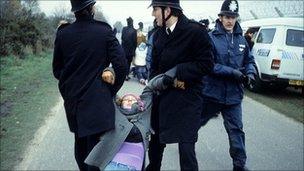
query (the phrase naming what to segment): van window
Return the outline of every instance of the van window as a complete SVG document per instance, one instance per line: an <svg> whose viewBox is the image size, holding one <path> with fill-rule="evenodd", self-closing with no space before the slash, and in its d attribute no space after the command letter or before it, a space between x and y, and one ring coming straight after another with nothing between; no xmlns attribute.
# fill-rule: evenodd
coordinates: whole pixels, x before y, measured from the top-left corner
<svg viewBox="0 0 304 171"><path fill-rule="evenodd" d="M288 29L287 32L286 41L286 45L293 46L304 47L304 31L300 30L298 30Z"/></svg>
<svg viewBox="0 0 304 171"><path fill-rule="evenodd" d="M264 43L268 44L272 43L276 30L275 28L270 28L272 29L261 29L261 31L260 31L257 39L257 43Z"/></svg>

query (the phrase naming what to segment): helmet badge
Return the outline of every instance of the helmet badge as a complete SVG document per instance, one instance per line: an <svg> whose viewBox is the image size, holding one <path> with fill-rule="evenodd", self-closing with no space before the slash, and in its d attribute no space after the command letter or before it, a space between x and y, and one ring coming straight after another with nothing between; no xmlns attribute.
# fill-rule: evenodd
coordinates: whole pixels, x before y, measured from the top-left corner
<svg viewBox="0 0 304 171"><path fill-rule="evenodd" d="M237 8L237 3L235 1L231 1L230 6L229 4L229 9L234 12L236 11L238 7Z"/></svg>

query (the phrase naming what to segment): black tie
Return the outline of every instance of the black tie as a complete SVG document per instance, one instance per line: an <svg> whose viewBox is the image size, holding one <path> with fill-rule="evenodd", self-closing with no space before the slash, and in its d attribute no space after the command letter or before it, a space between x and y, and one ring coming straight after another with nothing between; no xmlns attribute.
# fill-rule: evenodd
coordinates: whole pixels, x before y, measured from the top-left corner
<svg viewBox="0 0 304 171"><path fill-rule="evenodd" d="M167 31L168 35L171 35L172 32L171 32L170 28L167 28Z"/></svg>

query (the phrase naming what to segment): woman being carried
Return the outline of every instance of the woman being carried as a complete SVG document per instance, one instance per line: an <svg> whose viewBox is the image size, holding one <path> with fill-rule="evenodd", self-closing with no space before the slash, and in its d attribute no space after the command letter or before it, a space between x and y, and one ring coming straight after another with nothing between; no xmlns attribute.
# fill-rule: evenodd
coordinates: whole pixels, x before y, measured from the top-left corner
<svg viewBox="0 0 304 171"><path fill-rule="evenodd" d="M88 156L85 161L88 165L98 166L100 170L142 170L143 168L145 153L148 146L150 135L153 131L150 126L150 118L152 102L152 95L166 89L168 86L172 86L175 78L176 66L165 73L157 76L150 80L139 97L132 94L128 94L116 99L115 106L115 129L108 131L100 138L100 142L95 146ZM108 83L112 83L110 80Z"/></svg>

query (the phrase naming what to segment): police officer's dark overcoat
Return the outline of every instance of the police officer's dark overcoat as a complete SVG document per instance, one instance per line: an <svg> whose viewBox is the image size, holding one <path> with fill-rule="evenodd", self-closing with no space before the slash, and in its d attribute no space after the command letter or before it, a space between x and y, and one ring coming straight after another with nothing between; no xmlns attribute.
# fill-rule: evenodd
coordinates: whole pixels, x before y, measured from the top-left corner
<svg viewBox="0 0 304 171"><path fill-rule="evenodd" d="M159 113L160 142L165 143L194 142L197 141L197 132L199 128L202 104L201 100L202 77L210 72L213 67L213 60L210 39L207 33L199 23L191 21L182 15L179 19L173 32L168 36L165 29L158 29L155 34L154 47L152 51L152 69L151 78L157 74L163 73L173 67L177 65L177 79L185 82L186 86L186 90L183 90L171 87L164 91L158 98L159 106L156 101L153 111L151 120L155 123ZM157 107L158 112L155 112L155 107Z"/></svg>
<svg viewBox="0 0 304 171"><path fill-rule="evenodd" d="M80 137L97 133L114 128L115 110L112 98L121 87L127 72L126 60L122 49L118 41L115 37L110 26L106 23L94 20L93 17L85 17L77 18L75 22L68 26L57 32L55 43L53 63L53 71L54 75L59 81L59 86L60 92L64 100L64 105L66 112L68 123L71 131L76 133ZM111 62L116 74L115 84L112 86L106 83L101 80L101 75L103 71Z"/></svg>

